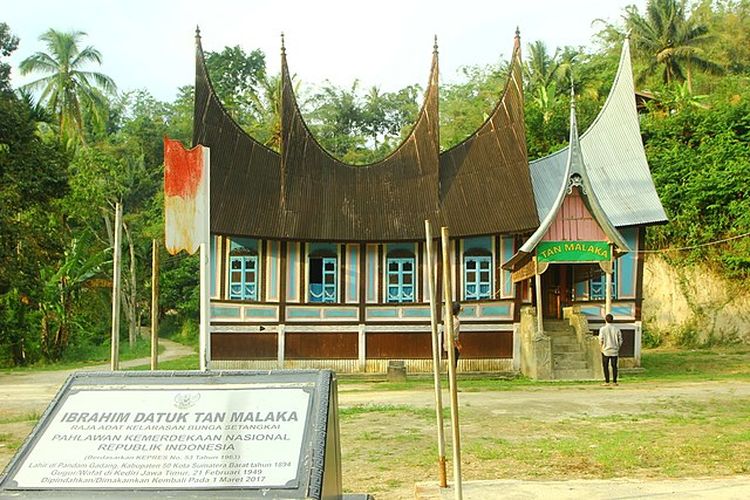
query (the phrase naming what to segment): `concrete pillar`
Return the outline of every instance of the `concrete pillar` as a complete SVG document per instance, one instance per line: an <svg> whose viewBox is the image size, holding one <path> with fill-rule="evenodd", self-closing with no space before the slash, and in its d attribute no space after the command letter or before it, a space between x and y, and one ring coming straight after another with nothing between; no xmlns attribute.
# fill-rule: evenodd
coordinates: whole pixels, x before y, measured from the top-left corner
<svg viewBox="0 0 750 500"><path fill-rule="evenodd" d="M520 332L520 323L513 323L513 351L512 366L514 371L520 371L521 367L521 342L522 340Z"/></svg>

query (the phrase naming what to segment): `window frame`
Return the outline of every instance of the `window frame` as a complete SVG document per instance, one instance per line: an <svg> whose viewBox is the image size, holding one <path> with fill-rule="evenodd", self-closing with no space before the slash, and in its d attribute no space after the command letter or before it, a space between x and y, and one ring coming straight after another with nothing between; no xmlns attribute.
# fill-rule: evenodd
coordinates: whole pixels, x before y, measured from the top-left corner
<svg viewBox="0 0 750 500"><path fill-rule="evenodd" d="M604 272L596 278L592 278L588 280L588 301L599 301L606 300L606 273ZM616 300L618 296L618 285L617 287L618 270L617 259L614 259L612 269L612 299ZM601 292L594 294L594 286L601 287Z"/></svg>
<svg viewBox="0 0 750 500"><path fill-rule="evenodd" d="M328 252L324 253L316 253L308 255L307 260L307 274L306 278L307 286L307 292L306 297L308 303L319 304L330 304L339 302L339 270L338 255L332 255ZM321 259L321 283L312 283L310 275L311 261L315 259ZM321 285L321 289L319 294L314 293L312 285ZM326 283L326 276L332 277L332 283ZM333 270L326 270L327 264L332 264Z"/></svg>
<svg viewBox="0 0 750 500"><path fill-rule="evenodd" d="M413 253L405 251L395 251L390 253L385 257L384 302L390 304L405 304L417 302L417 261L416 257ZM405 272L404 267L405 264L411 264L411 270ZM405 283L404 276L411 276L411 283ZM391 284L390 279L392 275L397 277L395 284ZM410 295L405 295L404 288L411 288ZM395 288L397 295L394 295L392 301L391 288ZM395 264L398 268L391 272L391 264Z"/></svg>
<svg viewBox="0 0 750 500"><path fill-rule="evenodd" d="M237 254L233 255L230 251L228 262L227 295L229 300L238 301L259 301L259 257L257 253ZM239 282L235 282L233 278L233 272L240 271L240 278ZM236 270L232 267L234 262L240 262L240 269ZM248 273L253 273L254 278L251 283L247 279ZM235 286L239 286L240 290L237 294L232 290ZM252 264L252 269L247 265ZM251 287L249 292L247 287Z"/></svg>
<svg viewBox="0 0 750 500"><path fill-rule="evenodd" d="M462 290L463 296L463 300L468 301L491 300L494 294L494 279L493 258L491 253L483 251L481 252L466 252L463 257L463 285ZM481 275L485 271L488 275L488 281L481 280ZM475 286L477 292L470 294L469 286ZM469 269L468 262L472 262L476 264L475 269ZM487 292L482 294L481 290L483 285L487 285ZM473 272L476 276L474 280L470 280L468 275ZM481 268L481 264L486 264L486 269Z"/></svg>

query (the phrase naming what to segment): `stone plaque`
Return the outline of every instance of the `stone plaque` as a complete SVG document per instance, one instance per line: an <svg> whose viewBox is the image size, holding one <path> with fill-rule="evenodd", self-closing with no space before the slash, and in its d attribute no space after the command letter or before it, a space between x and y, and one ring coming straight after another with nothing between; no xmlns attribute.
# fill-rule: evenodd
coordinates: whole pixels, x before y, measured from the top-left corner
<svg viewBox="0 0 750 500"><path fill-rule="evenodd" d="M315 491L322 492L322 478L326 463L333 464L333 475L340 476L339 449L325 450L332 437L339 448L336 412L328 407L336 399L330 397L336 385L331 372L298 371L294 372L257 372L122 373L76 374L68 380L22 449L8 468L0 486L0 490L113 490L186 490L194 494L201 491L229 490L266 492L274 490L315 498ZM328 484L340 485L340 478L328 477ZM326 425L322 436L315 436L321 424Z"/></svg>

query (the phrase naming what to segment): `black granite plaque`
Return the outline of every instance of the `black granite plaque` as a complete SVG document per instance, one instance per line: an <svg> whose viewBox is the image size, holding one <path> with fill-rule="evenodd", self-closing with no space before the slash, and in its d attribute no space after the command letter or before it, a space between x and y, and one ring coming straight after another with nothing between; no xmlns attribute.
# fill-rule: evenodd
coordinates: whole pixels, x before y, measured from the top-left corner
<svg viewBox="0 0 750 500"><path fill-rule="evenodd" d="M8 466L0 481L0 493L48 496L141 496L154 490L179 496L202 497L326 498L341 496L341 469L335 377L332 371L287 371L265 372L220 371L216 372L154 372L76 373L65 383L26 442Z"/></svg>

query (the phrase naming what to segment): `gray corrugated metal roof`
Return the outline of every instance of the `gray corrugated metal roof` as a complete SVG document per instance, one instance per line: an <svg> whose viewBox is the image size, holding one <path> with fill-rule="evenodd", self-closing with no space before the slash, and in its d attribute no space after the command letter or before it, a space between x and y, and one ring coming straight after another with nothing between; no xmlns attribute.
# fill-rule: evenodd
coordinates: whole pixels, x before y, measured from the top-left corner
<svg viewBox="0 0 750 500"><path fill-rule="evenodd" d="M619 67L610 93L598 116L587 130L579 138L588 173L595 192L602 207L611 222L617 227L667 222L667 218L654 186L641 139L639 122L634 95L634 88L628 39L623 45ZM542 221L554 206L565 172L569 146L555 153L530 163L531 175L539 217Z"/></svg>

